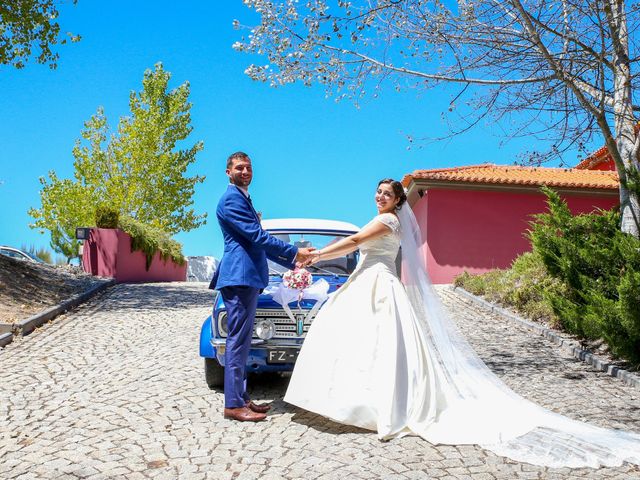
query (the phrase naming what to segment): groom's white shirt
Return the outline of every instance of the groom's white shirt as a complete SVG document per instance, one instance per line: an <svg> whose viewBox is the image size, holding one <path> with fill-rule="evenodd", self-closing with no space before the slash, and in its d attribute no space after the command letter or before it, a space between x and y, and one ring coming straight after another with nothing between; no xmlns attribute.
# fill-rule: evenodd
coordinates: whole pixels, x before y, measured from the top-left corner
<svg viewBox="0 0 640 480"><path fill-rule="evenodd" d="M245 196L245 197L249 198L249 196L248 189L235 185Z"/></svg>

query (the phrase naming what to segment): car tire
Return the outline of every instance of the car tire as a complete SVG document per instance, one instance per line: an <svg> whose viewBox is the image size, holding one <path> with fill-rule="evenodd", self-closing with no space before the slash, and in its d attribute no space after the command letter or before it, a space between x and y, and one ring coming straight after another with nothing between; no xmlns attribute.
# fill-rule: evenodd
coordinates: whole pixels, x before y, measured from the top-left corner
<svg viewBox="0 0 640 480"><path fill-rule="evenodd" d="M211 389L216 389L224 387L224 367L220 365L216 359L210 358L204 358L205 366L205 377L207 385Z"/></svg>

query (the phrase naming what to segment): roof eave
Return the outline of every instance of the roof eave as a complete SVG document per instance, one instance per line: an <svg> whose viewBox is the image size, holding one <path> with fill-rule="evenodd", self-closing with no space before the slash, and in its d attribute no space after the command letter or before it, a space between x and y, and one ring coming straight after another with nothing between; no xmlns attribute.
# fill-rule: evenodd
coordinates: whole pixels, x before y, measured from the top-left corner
<svg viewBox="0 0 640 480"><path fill-rule="evenodd" d="M468 190L497 191L517 193L539 193L541 186L546 185L561 193L576 194L594 194L602 196L618 196L618 188L606 187L571 187L544 183L536 184L500 183L474 182L457 181L416 178L410 175L404 175L403 182L407 191L408 203L413 206L423 195L425 190L432 188L445 188L457 190Z"/></svg>

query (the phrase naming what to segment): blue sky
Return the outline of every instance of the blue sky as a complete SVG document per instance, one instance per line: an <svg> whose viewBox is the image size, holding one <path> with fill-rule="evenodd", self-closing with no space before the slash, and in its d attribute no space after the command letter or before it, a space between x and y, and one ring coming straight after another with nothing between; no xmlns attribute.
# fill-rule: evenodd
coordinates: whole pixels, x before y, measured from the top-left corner
<svg viewBox="0 0 640 480"><path fill-rule="evenodd" d="M140 90L143 72L160 60L172 75L172 88L188 80L191 86L193 132L189 142L204 141L204 148L189 173L206 175L205 183L198 185L194 199L197 213L209 212L209 221L199 229L177 235L186 255L222 255L222 240L215 217L215 204L229 181L224 174L226 157L233 151L244 150L252 157L254 168L252 199L265 218L292 217L334 218L363 225L376 213L372 197L378 180L385 177L398 178L416 169L484 163L510 164L530 143L523 139L502 145L503 139L488 125L480 125L471 132L445 142L431 143L409 149L406 135L438 137L447 131L441 116L454 92L443 88L416 96L413 92L396 93L388 84L377 99L364 101L358 110L351 102L338 103L325 97L324 88L295 85L277 89L250 80L242 71L253 61L266 63L266 59L255 59L230 48L242 35L231 27L234 19L252 25L256 16L238 0L220 2L190 1L93 2L80 0L75 7L63 6L60 20L63 30L81 34L82 42L60 47L61 56L57 70L31 63L23 70L0 67L0 91L4 92L0 108L0 177L4 182L0 187L0 244L48 246L49 236L29 228L28 208L39 205L39 178L53 168L61 178L72 177L72 148L85 122L101 105L113 127L120 116L127 115L129 91Z"/></svg>

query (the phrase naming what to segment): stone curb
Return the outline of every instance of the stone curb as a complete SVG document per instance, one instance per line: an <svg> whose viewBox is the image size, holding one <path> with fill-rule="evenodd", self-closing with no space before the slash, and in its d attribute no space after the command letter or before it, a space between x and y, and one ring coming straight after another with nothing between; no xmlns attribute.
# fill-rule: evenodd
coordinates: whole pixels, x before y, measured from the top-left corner
<svg viewBox="0 0 640 480"><path fill-rule="evenodd" d="M61 314L66 312L74 308L87 300L96 294L110 286L116 284L115 279L112 279L98 283L84 292L76 295L56 306L50 308L19 322L14 323L12 335L19 336L24 336L29 334L36 328L40 326ZM0 336L0 347L2 341Z"/></svg>
<svg viewBox="0 0 640 480"><path fill-rule="evenodd" d="M582 361L592 366L596 369L621 380L626 384L636 388L640 388L640 376L611 364L599 358L588 351L583 349L576 343L570 340L563 338L554 331L525 319L513 313L471 293L460 287L453 287L452 285L451 289L456 292L461 294L470 300L519 324L524 327L535 332L548 339L566 351L572 354L573 357Z"/></svg>
<svg viewBox="0 0 640 480"><path fill-rule="evenodd" d="M11 333L5 333L0 335L0 348L4 347L13 341L13 334Z"/></svg>

